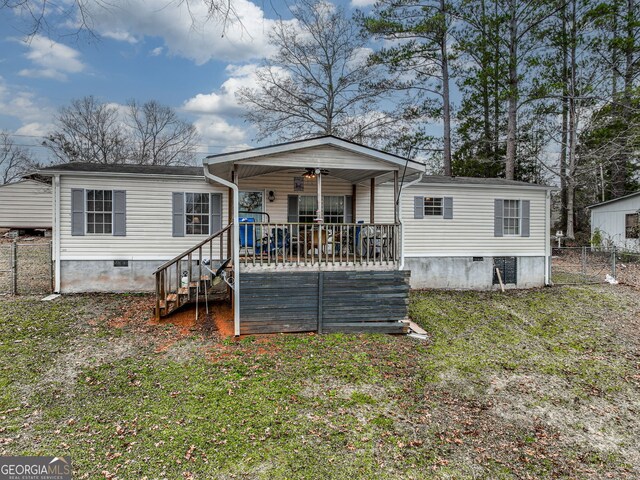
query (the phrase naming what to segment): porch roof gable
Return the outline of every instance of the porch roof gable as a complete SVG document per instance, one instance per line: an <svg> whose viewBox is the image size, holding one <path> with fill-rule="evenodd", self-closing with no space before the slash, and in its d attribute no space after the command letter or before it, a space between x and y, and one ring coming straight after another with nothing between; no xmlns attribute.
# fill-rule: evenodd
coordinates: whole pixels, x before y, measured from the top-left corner
<svg viewBox="0 0 640 480"><path fill-rule="evenodd" d="M244 178L293 169L317 168L328 169L332 175L356 182L367 178L378 177L387 172L407 169L408 173L423 172L425 167L423 163L402 157L331 136L325 136L316 138L291 142L241 151L209 156L204 161L204 167L216 175L229 179L235 167L239 178ZM352 156L349 159L331 155L330 150Z"/></svg>

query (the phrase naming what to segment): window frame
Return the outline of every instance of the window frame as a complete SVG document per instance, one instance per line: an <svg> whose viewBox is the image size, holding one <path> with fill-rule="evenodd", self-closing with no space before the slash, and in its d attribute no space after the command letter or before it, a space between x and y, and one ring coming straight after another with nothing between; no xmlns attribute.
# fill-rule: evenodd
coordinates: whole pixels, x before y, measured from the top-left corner
<svg viewBox="0 0 640 480"><path fill-rule="evenodd" d="M323 223L328 224L344 224L346 216L346 201L347 195L323 195ZM297 214L298 218L298 223L305 223L309 224L316 223L315 221L317 209L317 195L310 194L306 195L298 195L298 210ZM327 198L342 199L342 214L337 214L327 213L326 209L328 204ZM306 214L302 215L301 207L303 202L300 200L303 198L310 198L314 199L315 208L312 215ZM334 217L339 220L336 222L329 222L325 219ZM307 218L312 217L310 221L303 221L301 217Z"/></svg>
<svg viewBox="0 0 640 480"><path fill-rule="evenodd" d="M266 188L265 190L253 189L254 190L248 189L250 190L239 190L239 194L248 193L259 193L262 197L261 202L261 206L262 210L261 211L266 213L266 209L265 198L267 197L266 192ZM266 216L262 214L257 214L261 218L256 218L255 221L259 223L264 222L267 220L265 218ZM247 213L240 213L240 217L248 217L251 216Z"/></svg>
<svg viewBox="0 0 640 480"><path fill-rule="evenodd" d="M114 205L114 190L110 189L100 189L93 188L84 190L84 206L85 234L93 236L113 236L114 222L114 213L113 209ZM101 201L104 207L105 200L104 199L104 193L109 192L111 196L109 201L111 204L111 208L109 211L105 210L95 210L95 205L96 199L91 200L94 202L94 210L89 209L89 192L103 192L103 199ZM110 215L110 223L103 221L99 223L89 221L89 215ZM103 226L103 231L101 232L90 231L90 224L94 227L99 224ZM104 231L106 226L109 225L109 231Z"/></svg>
<svg viewBox="0 0 640 480"><path fill-rule="evenodd" d="M439 197L435 196L428 196L430 197L425 196L423 199L423 217L444 217L444 196ZM439 205L427 205L428 200L434 201L439 199ZM437 208L441 213L435 213ZM432 210L428 212L427 208Z"/></svg>
<svg viewBox="0 0 640 480"><path fill-rule="evenodd" d="M640 239L640 213L626 213L625 216L624 231L625 239L635 240ZM635 218L635 226L628 226L628 220L631 218ZM628 235L632 232L632 236Z"/></svg>
<svg viewBox="0 0 640 480"><path fill-rule="evenodd" d="M211 196L210 192L184 192L183 209L184 207L184 236L198 236L209 235L211 231ZM196 203L199 205L206 205L207 211L206 213L189 213L187 207L189 203L188 198L189 195L205 195L207 199L206 203L200 202ZM203 233L202 231L198 233L190 233L188 228L196 225L187 221L190 216L192 217L196 216L205 217L207 230ZM201 223L197 226L202 227L205 223Z"/></svg>
<svg viewBox="0 0 640 480"><path fill-rule="evenodd" d="M508 237L517 237L521 236L522 230L522 203L520 199L503 199L503 209L502 220L503 236ZM517 216L508 216L507 212L512 210L507 208L508 202L515 202L517 209ZM515 233L509 231L514 225L507 225L508 221L512 221L516 220L515 225L516 229Z"/></svg>

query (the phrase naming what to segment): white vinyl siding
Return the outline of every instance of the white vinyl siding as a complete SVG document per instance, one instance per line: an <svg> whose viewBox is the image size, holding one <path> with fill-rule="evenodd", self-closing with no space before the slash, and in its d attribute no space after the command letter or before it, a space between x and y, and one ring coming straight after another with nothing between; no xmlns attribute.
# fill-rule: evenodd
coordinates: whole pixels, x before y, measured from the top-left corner
<svg viewBox="0 0 640 480"><path fill-rule="evenodd" d="M405 256L415 256L545 256L545 190L539 189L466 186L461 185L437 186L422 184L403 189L401 204L402 210L401 215L405 240ZM522 200L530 200L530 237L511 236L494 237L494 198L512 198ZM414 196L452 197L455 213L452 219L437 217L414 219ZM376 186L375 215L375 222L393 222L393 185L388 183ZM357 219L369 220L369 188L359 185L357 199Z"/></svg>
<svg viewBox="0 0 640 480"><path fill-rule="evenodd" d="M75 176L69 174L61 177L61 240L61 260L107 260L112 259L145 260L167 260L195 245L202 238L197 236L172 237L172 192L222 193L223 226L227 224L228 200L226 188L209 184L204 179L152 178L132 175L127 178L97 174L93 176ZM126 204L126 236L97 235L71 236L71 188L91 190L96 189L125 190L127 195Z"/></svg>
<svg viewBox="0 0 640 480"><path fill-rule="evenodd" d="M301 171L281 172L253 177L239 180L239 188L243 191L257 190L264 191L274 191L275 198L273 202L266 199L264 206L265 210L270 216L272 222L287 222L288 204L287 206L288 195L305 196L313 196L317 194L316 185L316 180L304 180L304 192L294 192L294 177L301 176ZM352 184L347 181L327 175L322 177L322 190L323 196L344 196L352 194Z"/></svg>
<svg viewBox="0 0 640 480"><path fill-rule="evenodd" d="M25 180L14 183L0 186L0 228L52 228L52 189L50 185L30 180Z"/></svg>
<svg viewBox="0 0 640 480"><path fill-rule="evenodd" d="M349 151L332 146L320 146L303 150L239 161L237 163L242 165L275 166L307 168L327 168L356 169L360 170L365 169L388 171L393 169L393 166L385 164L378 159Z"/></svg>
<svg viewBox="0 0 640 480"><path fill-rule="evenodd" d="M637 214L640 210L640 194L613 202L598 206L591 209L591 231L592 236L597 228L601 232L602 238L604 244L613 244L620 248L630 249L635 250L640 248L640 239L625 238L626 224L626 215L631 214Z"/></svg>

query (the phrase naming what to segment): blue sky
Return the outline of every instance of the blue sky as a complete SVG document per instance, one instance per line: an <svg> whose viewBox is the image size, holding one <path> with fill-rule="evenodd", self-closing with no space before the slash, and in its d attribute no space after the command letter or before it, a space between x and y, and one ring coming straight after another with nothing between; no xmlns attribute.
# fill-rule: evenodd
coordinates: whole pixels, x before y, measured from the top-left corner
<svg viewBox="0 0 640 480"><path fill-rule="evenodd" d="M24 34L30 26L29 20L8 9L0 9L0 129L11 132L17 144L31 145L41 159L46 150L37 146L51 126L58 108L68 104L71 99L92 95L106 102L122 105L132 98L141 101L155 99L178 110L183 118L193 121L202 137L198 150L203 155L255 145L251 128L242 121L234 93L240 87L253 85L255 66L271 51L265 39L276 18L290 18L286 3L281 1L253 3L248 0L232 0L243 25L231 24L223 34L220 23L193 21L187 9L188 4L196 19L204 18L203 4L198 0L183 2L168 0L113 0L109 9L97 7L98 2L91 2L91 21L95 38L86 34L74 35L77 29L76 19L51 13L47 18L51 28L29 39ZM345 3L349 11L371 5L371 0L351 0L355 3ZM62 0L62 5L73 0Z"/></svg>

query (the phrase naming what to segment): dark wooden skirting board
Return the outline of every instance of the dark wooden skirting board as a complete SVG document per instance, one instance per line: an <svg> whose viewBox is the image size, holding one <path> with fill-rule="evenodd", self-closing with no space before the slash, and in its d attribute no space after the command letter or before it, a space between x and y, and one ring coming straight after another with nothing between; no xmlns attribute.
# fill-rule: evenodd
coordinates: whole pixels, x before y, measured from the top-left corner
<svg viewBox="0 0 640 480"><path fill-rule="evenodd" d="M332 332L406 333L408 326L400 321L408 319L409 271L325 271L321 272L290 272L244 273L240 276L241 299L240 306L240 334L317 331L321 333Z"/></svg>

